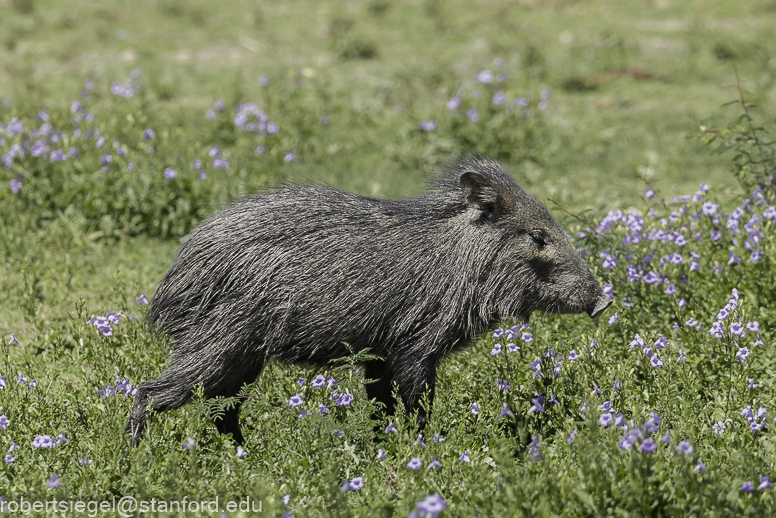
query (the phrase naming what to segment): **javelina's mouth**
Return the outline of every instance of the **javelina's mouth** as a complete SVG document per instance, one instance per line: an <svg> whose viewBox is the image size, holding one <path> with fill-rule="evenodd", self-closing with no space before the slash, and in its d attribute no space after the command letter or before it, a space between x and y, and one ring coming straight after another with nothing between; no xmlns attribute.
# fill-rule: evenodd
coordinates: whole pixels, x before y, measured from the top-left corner
<svg viewBox="0 0 776 518"><path fill-rule="evenodd" d="M613 303L613 299L610 299L607 295L602 295L597 301L595 306L592 310L588 312L589 316L593 319L597 317L601 314Z"/></svg>

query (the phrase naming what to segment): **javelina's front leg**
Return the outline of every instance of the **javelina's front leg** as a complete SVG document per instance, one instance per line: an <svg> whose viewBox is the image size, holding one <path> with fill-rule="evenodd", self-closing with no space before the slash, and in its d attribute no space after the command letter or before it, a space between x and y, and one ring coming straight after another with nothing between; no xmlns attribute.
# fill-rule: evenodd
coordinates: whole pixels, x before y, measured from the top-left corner
<svg viewBox="0 0 776 518"><path fill-rule="evenodd" d="M396 400L393 396L393 389L394 373L388 368L386 360L370 362L364 365L366 379L374 381L365 385L367 393L368 399L375 399L377 403L382 403L384 406L382 410L386 415L394 415Z"/></svg>

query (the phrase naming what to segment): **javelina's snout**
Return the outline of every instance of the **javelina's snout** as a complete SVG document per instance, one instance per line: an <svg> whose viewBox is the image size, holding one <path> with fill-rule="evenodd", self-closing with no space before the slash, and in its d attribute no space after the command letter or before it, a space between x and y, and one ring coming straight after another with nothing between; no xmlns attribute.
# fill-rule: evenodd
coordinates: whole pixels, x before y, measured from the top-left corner
<svg viewBox="0 0 776 518"><path fill-rule="evenodd" d="M597 299L594 305L587 312L592 319L597 318L601 314L612 304L613 300L603 293L602 292Z"/></svg>

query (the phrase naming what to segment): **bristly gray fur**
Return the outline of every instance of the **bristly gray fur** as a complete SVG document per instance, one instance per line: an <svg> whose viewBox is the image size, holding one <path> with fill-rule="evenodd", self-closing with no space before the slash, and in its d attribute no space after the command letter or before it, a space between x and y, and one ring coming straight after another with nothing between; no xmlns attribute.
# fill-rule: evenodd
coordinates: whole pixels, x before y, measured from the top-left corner
<svg viewBox="0 0 776 518"><path fill-rule="evenodd" d="M152 301L146 322L152 329L173 339L172 364L157 380L140 383L127 429L136 445L145 426L148 401L156 412L179 407L191 400L193 387L201 383L206 397L230 397L257 378L268 360L322 364L347 354L343 341L357 351L368 347L386 360L365 365L367 378L381 380L366 386L369 397L385 404L387 413L393 411L392 384L396 383L404 405L420 412L421 425L427 417L418 404L424 393L433 399L436 367L447 354L463 346L501 317L518 316L526 318L534 311L599 314L610 302L585 264L580 260L547 208L520 188L503 166L482 157L467 156L448 166L427 195L399 201L363 197L327 187L294 185L245 198L201 224L182 245L169 272L163 278ZM242 442L237 406L215 422L219 430Z"/></svg>

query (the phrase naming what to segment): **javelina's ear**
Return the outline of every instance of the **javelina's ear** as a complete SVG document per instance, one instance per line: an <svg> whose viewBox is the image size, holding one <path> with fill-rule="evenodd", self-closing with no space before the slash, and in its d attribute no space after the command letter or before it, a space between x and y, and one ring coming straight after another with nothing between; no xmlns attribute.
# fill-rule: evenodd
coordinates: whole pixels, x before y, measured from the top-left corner
<svg viewBox="0 0 776 518"><path fill-rule="evenodd" d="M500 207L500 197L497 189L491 180L479 173L471 171L467 171L461 175L460 179L462 191L466 200L467 204L471 207L486 213L492 213L498 211Z"/></svg>

